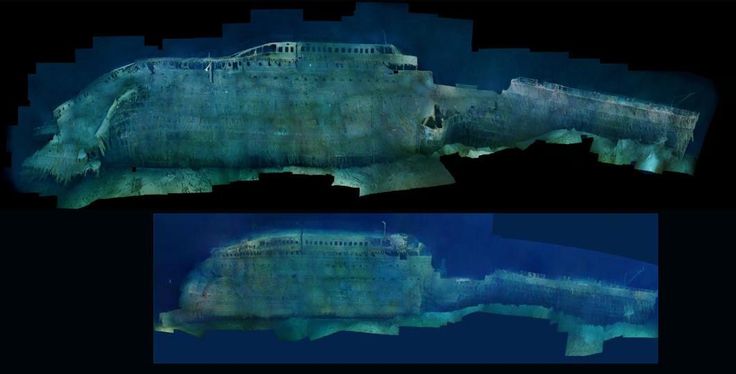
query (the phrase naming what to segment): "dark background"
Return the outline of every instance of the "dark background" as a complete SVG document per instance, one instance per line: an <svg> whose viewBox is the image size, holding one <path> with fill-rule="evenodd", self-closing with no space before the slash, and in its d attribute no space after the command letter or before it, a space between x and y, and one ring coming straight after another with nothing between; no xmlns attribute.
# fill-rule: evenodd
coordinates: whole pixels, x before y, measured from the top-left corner
<svg viewBox="0 0 736 374"><path fill-rule="evenodd" d="M131 368L140 369L151 365L150 337L151 211L367 210L372 211L659 211L660 217L660 292L662 316L659 342L661 366L642 369L679 369L691 364L695 370L729 357L731 323L726 285L732 284L729 254L732 250L733 210L733 114L734 78L732 53L733 5L725 3L645 2L518 2L491 3L433 2L412 4L410 10L475 20L472 40L475 47L512 47L571 52L574 56L595 58L626 64L638 69L687 71L712 80L720 100L704 144L694 177L673 174L649 175L629 168L597 164L584 146L538 145L524 151L510 151L475 160L448 157L443 160L459 183L451 186L376 195L358 199L356 190L331 187L329 177L273 176L263 181L222 186L214 194L123 199L95 204L86 211L30 211L55 207L54 200L15 194L4 182L2 191L2 243L5 287L6 341L13 349L6 354L19 363ZM0 42L5 52L0 60L0 117L4 126L15 123L19 104L27 104L26 79L36 62L72 61L75 48L90 47L92 35L145 34L147 42L156 46L162 38L216 36L223 22L245 22L250 7L296 6L283 2L255 5L237 3L109 2L29 2L0 2ZM354 5L348 2L305 3L306 19L337 19L352 12ZM595 370L633 370L639 368L615 366ZM10 165L9 153L2 154L3 165ZM583 366L561 370L591 370Z"/></svg>

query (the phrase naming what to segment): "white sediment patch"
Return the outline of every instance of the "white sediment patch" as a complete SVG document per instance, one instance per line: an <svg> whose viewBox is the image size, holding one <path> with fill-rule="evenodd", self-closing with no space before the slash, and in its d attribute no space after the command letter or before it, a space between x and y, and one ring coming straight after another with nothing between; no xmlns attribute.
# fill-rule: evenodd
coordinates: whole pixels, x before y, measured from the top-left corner
<svg viewBox="0 0 736 374"><path fill-rule="evenodd" d="M417 155L397 162L379 164L363 167L358 167L334 170L335 185L359 188L361 196L378 193L428 187L432 187L451 184L456 182L437 157Z"/></svg>
<svg viewBox="0 0 736 374"><path fill-rule="evenodd" d="M213 186L226 184L238 181L258 181L260 173L279 173L288 172L298 175L332 175L334 179L333 185L357 188L361 196L372 194L454 184L454 179L439 160L440 155L458 154L463 157L475 158L494 153L510 147L491 148L487 147L474 148L458 144L448 144L430 156L417 155L393 162L360 167L341 168L289 167L254 169L215 168L197 169L162 169L142 168L134 172L127 169L104 169L98 175L86 177L59 196L59 208L78 208L88 205L98 199L145 195L161 195L179 193L211 192ZM667 171L692 174L694 169L694 159L676 157L670 149L661 144L643 145L633 140L623 139L615 142L595 135L574 130L557 130L536 138L517 143L514 147L524 149L537 140L558 144L573 144L582 142L582 136L593 138L591 152L597 154L600 162L618 165L633 165L636 169L656 173ZM76 161L80 154L78 150L74 150L72 158Z"/></svg>
<svg viewBox="0 0 736 374"><path fill-rule="evenodd" d="M587 323L576 317L557 312L550 308L532 305L482 304L446 312L427 312L415 315L399 316L382 320L311 318L289 318L284 320L247 323L228 322L204 323L185 323L181 326L171 325L167 313L162 313L162 324L155 326L156 331L171 333L178 330L197 335L208 329L239 329L243 330L266 329L273 329L279 338L292 341L305 339L316 340L342 331L384 335L400 335L400 327L437 328L459 322L468 315L481 312L509 316L515 316L548 320L553 324L557 324L557 331L568 334L565 355L570 356L587 356L602 353L604 341L619 337L632 338L658 338L658 329L655 323L645 324L634 324L621 322L607 325L595 325Z"/></svg>
<svg viewBox="0 0 736 374"><path fill-rule="evenodd" d="M139 168L134 172L129 169L106 169L97 176L83 179L59 195L59 208L81 208L99 199L116 198L133 196L212 192L213 186L226 184L238 181L257 181L261 173L279 173L288 172L298 175L332 175L334 179L333 185L358 188L361 196L369 194L451 184L455 181L437 157L418 155L400 161L361 167L338 169L302 167L290 167L255 169L210 168L193 170L188 168L176 169Z"/></svg>
<svg viewBox="0 0 736 374"><path fill-rule="evenodd" d="M538 137L516 143L514 146L493 148L487 147L471 147L460 144L449 144L444 146L434 154L439 156L443 155L458 154L463 157L476 158L480 156L494 153L505 149L514 148L524 150L536 141L542 141L553 144L581 144L583 136L593 139L590 151L598 156L599 162L617 165L632 165L638 170L656 173L667 171L689 174L694 174L695 159L687 156L681 157L674 154L670 148L665 147L663 142L652 144L642 144L632 139L621 139L617 141L612 141L606 138L588 133L579 131L574 130L556 130Z"/></svg>
<svg viewBox="0 0 736 374"><path fill-rule="evenodd" d="M60 208L81 208L99 199L115 198L146 195L162 195L174 193L189 193L212 192L212 185L206 174L200 171L195 171L191 169L150 169L142 168L133 172L128 169L107 169L98 176L83 179L77 184L71 187L64 193L58 196L58 204Z"/></svg>

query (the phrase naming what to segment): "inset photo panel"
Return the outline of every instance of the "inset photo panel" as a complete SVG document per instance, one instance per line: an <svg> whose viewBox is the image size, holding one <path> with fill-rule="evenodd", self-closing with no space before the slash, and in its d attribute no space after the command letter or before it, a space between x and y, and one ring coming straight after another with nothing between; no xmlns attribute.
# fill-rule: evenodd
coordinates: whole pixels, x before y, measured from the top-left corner
<svg viewBox="0 0 736 374"><path fill-rule="evenodd" d="M656 214L508 214L450 213L189 214L154 214L153 225L153 362L159 363L657 363L659 325L658 218Z"/></svg>

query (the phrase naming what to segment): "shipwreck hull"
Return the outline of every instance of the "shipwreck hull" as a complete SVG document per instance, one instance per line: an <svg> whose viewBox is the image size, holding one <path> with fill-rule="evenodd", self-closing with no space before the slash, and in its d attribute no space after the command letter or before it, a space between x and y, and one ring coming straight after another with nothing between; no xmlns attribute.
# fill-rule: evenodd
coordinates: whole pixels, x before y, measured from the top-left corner
<svg viewBox="0 0 736 374"><path fill-rule="evenodd" d="M179 309L160 314L157 330L167 332L179 330L198 335L212 329L272 329L287 339L315 339L340 331L349 331L398 335L400 327L439 327L462 320L466 315L479 312L547 319L558 324L560 330L572 334L567 354L580 355L600 352L604 340L619 336L656 337L657 291L631 288L598 281L572 278L554 279L537 274L498 270L480 280L442 277L431 265L431 256L421 253L424 245L401 233L383 237L363 233L318 231L287 231L253 237L231 246L215 249L210 257L191 273L182 288Z"/></svg>
<svg viewBox="0 0 736 374"><path fill-rule="evenodd" d="M266 52L251 49L228 57L199 59L164 58L139 61L112 71L54 110L55 124L44 125L41 135L58 128L49 142L24 162L24 189L37 188L25 181L51 176L63 189L99 174L118 175L111 170L158 169L173 172L206 169L236 170L241 174L258 169L299 167L321 169L322 173L403 162L415 156L434 157L445 154L448 146L477 148L486 154L505 147L523 147L533 140L557 141L562 130L565 143L583 133L596 138L593 151L600 154L599 161L633 165L641 170L692 172L691 160L683 159L699 114L634 99L573 89L523 78L515 79L502 94L465 86L455 87L435 84L431 72L417 69L416 57L401 54L396 48L342 44L333 48L290 42L275 44ZM368 189L375 192L452 183L446 172L434 171L435 178L420 178L394 187L383 175L366 183L383 186ZM119 187L93 193L105 197L130 196L138 191ZM150 191L169 191L169 187L161 184ZM215 178L212 184L227 183L230 179ZM196 179L210 180L209 176L200 173ZM41 191L59 189L42 186ZM112 180L100 184L115 185Z"/></svg>
<svg viewBox="0 0 736 374"><path fill-rule="evenodd" d="M682 158L692 138L699 114L630 98L576 89L526 78L513 79L508 89L497 95L476 89L443 87L442 94L453 98L444 105L446 109L445 117L449 127L444 143L458 143L475 147L501 147L532 139L556 130L574 130L595 135L614 142L621 140L634 141L642 145L657 144L671 150L674 158Z"/></svg>

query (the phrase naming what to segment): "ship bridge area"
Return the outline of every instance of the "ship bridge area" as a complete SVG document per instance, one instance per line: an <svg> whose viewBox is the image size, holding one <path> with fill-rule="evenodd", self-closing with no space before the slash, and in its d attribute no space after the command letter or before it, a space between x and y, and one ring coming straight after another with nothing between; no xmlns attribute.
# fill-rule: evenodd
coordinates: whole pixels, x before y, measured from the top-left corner
<svg viewBox="0 0 736 374"><path fill-rule="evenodd" d="M308 67L317 67L323 64L334 64L337 68L374 67L380 67L384 66L391 70L418 70L417 57L403 54L396 46L388 44L336 43L310 42L272 42L247 49L229 56L230 59L244 59L247 63L257 63L262 60L296 65L304 64Z"/></svg>
<svg viewBox="0 0 736 374"><path fill-rule="evenodd" d="M398 73L400 71L418 71L417 57L403 54L396 46L389 44L328 43L316 42L273 42L250 48L225 57L188 57L184 58L172 57L151 58L139 61L117 68L97 79L97 82L112 82L125 75L140 72L148 72L153 74L161 70L178 70L219 72L261 71L289 67L301 70L331 71L368 70Z"/></svg>
<svg viewBox="0 0 736 374"><path fill-rule="evenodd" d="M394 234L382 236L374 234L342 232L298 231L290 231L257 236L226 247L216 248L213 252L214 257L227 258L289 256L320 255L362 257L373 257L392 256L402 260L412 256L427 256L422 253L424 245L408 235L404 234Z"/></svg>

